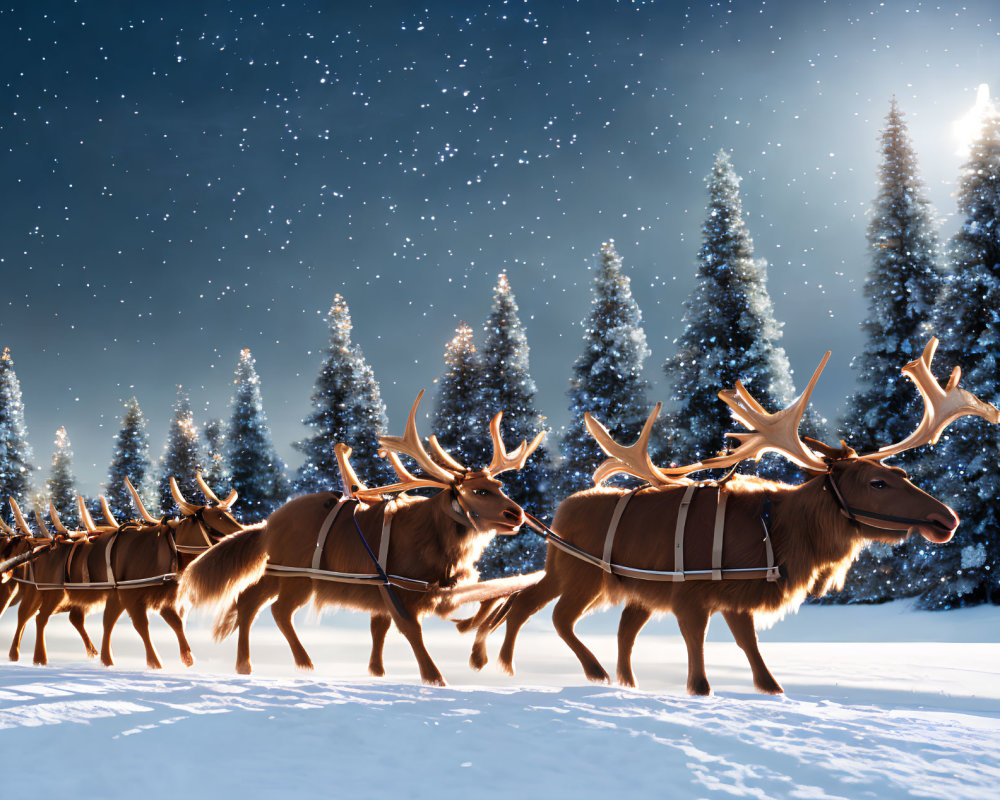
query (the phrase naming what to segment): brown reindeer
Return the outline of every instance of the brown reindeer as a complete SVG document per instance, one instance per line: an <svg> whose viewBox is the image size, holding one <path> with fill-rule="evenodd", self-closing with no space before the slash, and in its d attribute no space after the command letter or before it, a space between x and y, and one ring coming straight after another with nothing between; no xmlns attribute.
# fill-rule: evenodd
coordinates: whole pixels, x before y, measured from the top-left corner
<svg viewBox="0 0 1000 800"><path fill-rule="evenodd" d="M200 505L189 503L183 496L174 478L170 479L171 492L181 513L180 519L157 520L146 511L137 492L128 484L129 489L145 523L141 526L123 526L117 540L109 539L98 557L110 562L116 586L107 597L104 612L101 660L107 667L113 663L110 639L113 627L123 611L127 612L144 645L147 665L158 670L161 664L149 634L147 611L156 610L177 636L182 662L187 666L193 665L193 656L184 631L181 607L178 602L178 578L196 557L230 535L247 529L232 516L230 509L238 496L235 490L224 500L220 500L197 474L198 483L210 504ZM157 576L171 576L157 582L149 580ZM105 515L113 522L105 503Z"/></svg>
<svg viewBox="0 0 1000 800"><path fill-rule="evenodd" d="M494 534L515 534L524 520L522 509L505 495L495 475L522 467L543 436L507 455L500 437L498 413L490 425L495 454L488 468L471 473L444 452L432 435L429 441L434 457L425 450L414 423L422 391L411 409L403 437L381 436L380 444L400 478L400 483L373 489L358 488L356 501L329 491L296 498L274 512L262 528L238 534L199 557L184 574L181 587L194 604L235 604L216 622L215 635L219 640L238 629L236 671L250 673L249 630L261 607L272 599L271 614L291 647L297 667L312 669L312 662L293 629L292 615L311 598L317 607L335 605L371 612L373 647L369 668L373 674L383 675L382 644L390 623L394 621L413 649L423 682L444 685L443 677L424 646L420 621L424 615L452 609L445 590L477 580L474 564ZM433 498L401 495L389 500L381 495L423 487L441 489ZM427 477L417 479L403 467L399 453L412 457Z"/></svg>
<svg viewBox="0 0 1000 800"><path fill-rule="evenodd" d="M861 457L845 445L837 450L798 436L797 428L825 358L802 396L785 410L769 415L737 381L735 392L719 393L750 433L729 434L740 442L734 452L690 466L665 469L654 467L647 454L648 440L659 405L650 416L636 444L624 448L613 441L605 428L588 416L588 428L610 457L595 472L596 487L570 496L558 507L548 545L545 578L513 598L480 627L470 662L478 669L486 662L485 636L506 617L507 628L499 659L502 668L513 675L513 649L518 631L529 617L558 596L553 613L554 628L579 659L589 680L609 681L608 674L574 632L575 622L588 611L610 604L624 604L618 635L617 680L626 687L635 685L630 656L636 636L654 612L673 611L688 650L687 690L692 694L709 694L710 686L705 673L703 645L710 615L720 611L751 666L755 686L764 693L783 691L765 665L758 648L755 620L780 616L798 607L806 596L839 587L860 550L872 541L895 545L916 531L935 544L949 541L960 521L952 510L912 485L903 470L881 464L882 459L925 443L934 443L947 425L962 415L977 415L998 423L998 410L958 387L958 367L943 391L929 369L937 341L932 339L921 357L902 369L916 384L926 403L921 425L902 442ZM782 454L815 476L796 487L748 476L735 476L725 483L697 485L683 476L702 469L728 467L769 450ZM617 471L628 473L650 482L621 506L626 490L598 485ZM686 524L677 524L683 497L690 491ZM617 508L622 509L616 525L612 520ZM722 523L716 509L726 508Z"/></svg>

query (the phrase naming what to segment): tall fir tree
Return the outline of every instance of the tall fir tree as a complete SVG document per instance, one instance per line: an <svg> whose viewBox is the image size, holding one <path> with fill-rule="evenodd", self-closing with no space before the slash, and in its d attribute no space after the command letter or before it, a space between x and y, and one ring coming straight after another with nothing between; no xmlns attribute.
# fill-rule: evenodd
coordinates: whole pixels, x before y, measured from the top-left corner
<svg viewBox="0 0 1000 800"><path fill-rule="evenodd" d="M491 449L486 411L481 408L479 388L481 373L479 357L474 344L474 333L471 327L461 321L454 337L447 343L444 354L445 371L439 380L435 408L432 415L431 428L442 447L463 466L474 470L489 464Z"/></svg>
<svg viewBox="0 0 1000 800"><path fill-rule="evenodd" d="M949 244L952 271L935 315L934 328L942 342L935 359L936 372L943 374L957 364L962 370L961 386L984 400L1000 405L1000 199L1000 112L992 105L984 115L982 126L960 178L958 208L964 222ZM945 546L927 547L919 554L921 604L928 609L944 609L986 602L1000 603L1000 535L996 506L1000 491L1000 428L969 417L953 424L927 456L932 466L922 471L933 476L931 483L936 496L953 507L962 521L953 541Z"/></svg>
<svg viewBox="0 0 1000 800"><path fill-rule="evenodd" d="M349 308L343 297L337 293L327 318L329 329L329 341L311 399L312 410L303 422L312 432L309 437L294 445L305 457L296 481L296 489L302 493L342 489L340 473L334 448L339 441L353 448L351 461L361 481L371 486L394 481L394 473L386 461L378 456L378 437L387 431L387 416L379 385L359 346L352 344L351 337L352 324Z"/></svg>
<svg viewBox="0 0 1000 800"><path fill-rule="evenodd" d="M137 518L138 512L126 484L127 478L139 494L147 508L151 505L150 487L151 469L146 421L136 398L132 397L125 405L125 412L120 429L116 437L105 495L113 515L121 522Z"/></svg>
<svg viewBox="0 0 1000 800"><path fill-rule="evenodd" d="M481 367L478 394L482 418L489 421L499 412L503 413L501 431L504 442L513 447L523 441L532 441L539 432L546 430L544 419L535 406L536 386L530 375L530 351L525 330L518 315L518 307L507 274L501 272L494 290L492 308L486 323L480 362ZM531 514L542 519L551 518L553 496L550 490L553 466L544 441L529 458L522 470L505 473L501 479L509 496ZM545 540L525 527L515 537L498 536L488 546L479 562L479 570L485 577L534 571L543 567L545 556Z"/></svg>
<svg viewBox="0 0 1000 800"><path fill-rule="evenodd" d="M179 512L172 496L169 481L171 477L175 478L182 493L189 502L199 502L203 497L196 480L196 474L204 468L205 458L200 444L199 435L188 396L182 387L178 387L178 393L168 430L165 448L160 460L159 478L156 491L160 512L164 514L175 514Z"/></svg>
<svg viewBox="0 0 1000 800"><path fill-rule="evenodd" d="M893 97L882 134L879 188L866 234L871 263L863 292L868 299L868 314L861 326L867 338L863 353L854 360L859 389L850 397L842 424L847 441L858 451L872 452L885 445L902 440L919 424L924 406L913 384L901 374L901 367L918 356L931 335L931 319L944 282L939 263L939 248L930 203L918 172L916 156L900 108ZM897 596L910 596L918 590L914 567L927 543L920 537L914 537L904 546L873 544L857 559L837 600L852 602L882 602ZM895 463L912 471L922 462L920 450L901 454Z"/></svg>
<svg viewBox="0 0 1000 800"><path fill-rule="evenodd" d="M287 498L289 488L285 473L285 466L274 447L262 401L259 376L249 348L241 351L235 375L235 390L232 402L232 413L228 434L228 458L232 486L239 494L240 500L234 511L242 521L261 522Z"/></svg>
<svg viewBox="0 0 1000 800"><path fill-rule="evenodd" d="M14 521L7 498L12 497L20 504L24 504L31 490L32 452L28 443L21 389L9 348L4 347L0 357L0 497L2 501L4 519L10 524Z"/></svg>
<svg viewBox="0 0 1000 800"><path fill-rule="evenodd" d="M216 495L223 499L231 490L232 476L227 458L228 446L228 437L225 423L222 419L214 418L206 422L203 430L206 452L206 465L202 474L203 478Z"/></svg>
<svg viewBox="0 0 1000 800"><path fill-rule="evenodd" d="M570 420L560 445L563 463L557 473L559 486L556 496L561 498L592 485L592 474L605 456L584 426L584 414L588 411L604 425L618 441L630 443L636 439L651 408L647 397L648 385L643 373L643 363L650 353L643 328L641 311L631 292L630 281L622 270L622 261L611 240L602 245L593 284L591 310L584 323L584 351L575 361L570 382Z"/></svg>
<svg viewBox="0 0 1000 800"><path fill-rule="evenodd" d="M727 154L721 150L706 181L708 188L707 214L703 225L696 286L686 302L685 329L677 341L677 352L664 363L664 371L673 388L672 399L678 404L673 416L674 438L671 460L690 464L715 455L727 447L726 433L736 430L729 410L718 398L718 393L740 380L763 406L772 411L786 406L794 396L789 364L783 348L778 345L782 326L776 321L766 285L766 262L754 256L753 243L743 215L738 178ZM759 465L745 466L769 477L790 478L794 473L784 460L766 456Z"/></svg>
<svg viewBox="0 0 1000 800"><path fill-rule="evenodd" d="M65 428L61 427L56 431L55 446L51 464L50 475L46 483L48 499L55 508L63 524L71 528L78 524L76 481L72 469L73 450Z"/></svg>

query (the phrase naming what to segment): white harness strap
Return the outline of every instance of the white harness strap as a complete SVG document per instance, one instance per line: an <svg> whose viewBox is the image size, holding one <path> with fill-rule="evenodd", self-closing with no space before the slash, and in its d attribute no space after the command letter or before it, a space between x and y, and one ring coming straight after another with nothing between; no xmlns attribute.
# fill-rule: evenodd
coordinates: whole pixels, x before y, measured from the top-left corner
<svg viewBox="0 0 1000 800"><path fill-rule="evenodd" d="M728 496L723 485L719 485L714 530L712 557L712 580L722 580L722 562L725 516L726 505ZM773 560L769 558L769 565L773 564Z"/></svg>
<svg viewBox="0 0 1000 800"><path fill-rule="evenodd" d="M396 509L395 501L391 500L385 505L383 513L383 519L378 558L378 563L384 572L387 570L387 559L391 529L392 518Z"/></svg>
<svg viewBox="0 0 1000 800"><path fill-rule="evenodd" d="M320 569L321 560L327 537L340 511L348 498L346 494L340 498L335 506L331 509L320 528L312 560L312 569L316 570Z"/></svg>
<svg viewBox="0 0 1000 800"><path fill-rule="evenodd" d="M118 535L118 530L112 533L105 550L106 562L106 582L111 587L115 587L117 586L114 575L111 561L112 559L112 551Z"/></svg>
<svg viewBox="0 0 1000 800"><path fill-rule="evenodd" d="M680 582L685 581L684 568L684 554L683 550L685 527L690 504L697 486L691 485L686 488L678 510L675 533L674 565L673 580Z"/></svg>
<svg viewBox="0 0 1000 800"><path fill-rule="evenodd" d="M613 544L617 528L627 505L638 489L635 489L621 496L617 502L612 516L606 536L603 554L603 562L601 565L606 572L613 574L611 563Z"/></svg>

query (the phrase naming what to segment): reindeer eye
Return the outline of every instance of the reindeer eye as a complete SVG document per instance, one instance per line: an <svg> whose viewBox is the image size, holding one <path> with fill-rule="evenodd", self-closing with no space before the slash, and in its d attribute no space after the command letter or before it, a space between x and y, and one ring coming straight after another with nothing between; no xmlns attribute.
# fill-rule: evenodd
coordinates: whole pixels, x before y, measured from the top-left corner
<svg viewBox="0 0 1000 800"><path fill-rule="evenodd" d="M473 490L473 494L480 496L485 496L489 495L489 490L480 488Z"/></svg>
<svg viewBox="0 0 1000 800"><path fill-rule="evenodd" d="M880 479L875 479L870 482L870 486L875 489L885 489L888 485L884 480Z"/></svg>

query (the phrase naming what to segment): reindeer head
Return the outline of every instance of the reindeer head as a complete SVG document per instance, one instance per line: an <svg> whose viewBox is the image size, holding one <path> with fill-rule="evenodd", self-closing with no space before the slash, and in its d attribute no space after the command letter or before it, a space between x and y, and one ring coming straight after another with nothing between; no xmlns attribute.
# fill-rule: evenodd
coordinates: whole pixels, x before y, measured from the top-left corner
<svg viewBox="0 0 1000 800"><path fill-rule="evenodd" d="M751 432L726 434L739 443L732 451L685 467L655 468L645 451L660 404L652 412L635 446L623 447L614 442L604 427L587 414L588 429L611 458L598 467L593 478L597 484L616 472L626 472L659 485L688 483L687 475L700 470L731 467L748 458L759 459L764 452L776 452L814 475L824 476L827 489L835 496L841 512L864 529L864 537L892 543L916 530L931 542L947 542L960 524L954 511L909 483L903 470L880 463L886 458L924 444L934 444L948 424L965 415L980 416L995 424L1000 422L1000 410L958 387L960 369L956 366L946 387L942 389L929 368L939 341L932 337L920 358L904 366L901 372L914 381L925 402L924 416L916 430L901 442L881 448L874 453L860 455L842 442L839 449L798 435L798 428L814 387L831 353L826 353L802 395L781 411L769 414L737 380L734 389L720 392L719 397L732 409L734 418Z"/></svg>
<svg viewBox="0 0 1000 800"><path fill-rule="evenodd" d="M380 436L381 454L389 459L401 481L389 486L369 489L360 487L355 493L362 499L376 498L382 494L424 487L439 488L450 493L450 506L453 516L478 532L494 531L503 534L516 534L524 520L523 510L505 494L502 486L495 476L505 471L522 469L528 457L538 446L544 436L544 432L538 434L530 445L524 440L511 454L507 453L500 434L501 412L489 424L494 447L494 456L489 466L477 471L470 471L445 452L433 435L428 438L433 457L425 449L416 429L416 412L423 395L421 390L412 406L403 437ZM414 460L426 477L418 478L411 474L401 462L400 453Z"/></svg>

